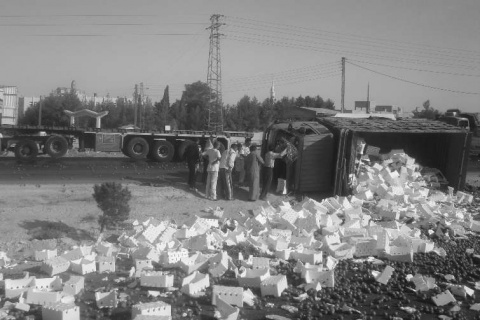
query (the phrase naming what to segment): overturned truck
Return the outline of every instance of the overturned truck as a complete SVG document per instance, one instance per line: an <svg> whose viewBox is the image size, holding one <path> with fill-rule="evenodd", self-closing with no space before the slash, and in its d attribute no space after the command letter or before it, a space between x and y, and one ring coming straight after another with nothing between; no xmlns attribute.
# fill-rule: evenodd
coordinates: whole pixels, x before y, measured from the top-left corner
<svg viewBox="0 0 480 320"><path fill-rule="evenodd" d="M423 119L402 119L394 120L382 118L358 118L326 117L317 119L317 122L300 121L273 123L265 132L262 144L262 154L265 154L270 145L277 146L280 141L286 141L298 150L294 158L277 160L279 169L274 170L274 180L285 177L289 191L301 194L312 192L324 195L346 195L350 193L349 178L355 174L356 162L361 157L361 153L366 153L372 161L383 161L395 152L403 152L414 158L422 167L436 169L445 179L445 184L459 190L464 188L468 162L468 157L472 134L457 127L440 122ZM364 143L363 149L358 147Z"/></svg>

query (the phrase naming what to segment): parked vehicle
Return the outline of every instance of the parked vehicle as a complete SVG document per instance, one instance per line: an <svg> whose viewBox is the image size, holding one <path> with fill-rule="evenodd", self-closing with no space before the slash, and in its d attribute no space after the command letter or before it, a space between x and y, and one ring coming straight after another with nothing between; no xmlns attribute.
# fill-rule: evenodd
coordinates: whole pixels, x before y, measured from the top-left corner
<svg viewBox="0 0 480 320"><path fill-rule="evenodd" d="M472 134L470 150L470 155L480 157L480 113L468 113L462 112L458 109L448 109L444 116L439 118L438 120L467 130Z"/></svg>
<svg viewBox="0 0 480 320"><path fill-rule="evenodd" d="M166 131L162 132L156 131L147 132L139 130L128 131L124 130L115 131L109 130L68 127L24 126L2 125L0 129L0 154L4 154L9 151L13 151L17 160L32 160L39 154L47 154L53 158L62 158L73 145L74 140L78 140L79 152L88 149L106 152L120 152L133 159L143 159L147 158L159 162L168 162L174 160L183 160L183 155L186 147L197 139L203 144L209 139L215 139L223 144L227 149L230 145L230 137L250 137L254 134L243 132L226 132L220 133L205 131L182 130Z"/></svg>

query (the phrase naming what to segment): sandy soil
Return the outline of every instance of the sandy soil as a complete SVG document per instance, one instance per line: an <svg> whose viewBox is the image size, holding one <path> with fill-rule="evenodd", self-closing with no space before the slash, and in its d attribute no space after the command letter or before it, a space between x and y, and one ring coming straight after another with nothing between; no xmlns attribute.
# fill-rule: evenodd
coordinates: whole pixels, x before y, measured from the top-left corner
<svg viewBox="0 0 480 320"><path fill-rule="evenodd" d="M97 219L102 213L92 196L94 183L76 184L50 183L14 183L4 184L0 183L0 249L5 251L20 250L17 244L21 243L25 244L35 236L37 230L46 227L61 229L72 242L91 241L97 237L99 230ZM213 202L204 198L202 193L196 193L189 191L182 177L180 182L162 183L142 183L138 181L123 181L123 185L128 186L132 193L130 218L142 221L152 216L161 219L173 219L180 225L196 215L208 215L207 208L223 207L226 215L240 211L246 212L260 206L263 201L251 202L247 201L247 188L237 188L234 195L237 200L230 201L220 200ZM480 171L469 172L467 183L480 187ZM270 194L268 199L272 204L277 205L282 201L291 200L287 197ZM179 171L186 177L187 171L184 169Z"/></svg>
<svg viewBox="0 0 480 320"><path fill-rule="evenodd" d="M76 241L91 240L98 236L99 228L97 220L101 212L92 196L93 190L93 184L35 184L23 184L19 185L0 185L0 243L5 247L15 242L29 240L38 228L52 225L68 232L68 237ZM184 189L171 186L144 186L137 183L123 183L132 193L130 218L142 221L150 217L155 217L159 219L173 219L180 225L196 215L208 215L207 208L223 207L225 215L240 211L246 212L261 205L262 201L252 202L237 200L230 201L220 200L214 202L204 198L202 194L193 193ZM269 195L269 199L273 204L288 199L282 196ZM237 189L237 193L246 193L246 189Z"/></svg>

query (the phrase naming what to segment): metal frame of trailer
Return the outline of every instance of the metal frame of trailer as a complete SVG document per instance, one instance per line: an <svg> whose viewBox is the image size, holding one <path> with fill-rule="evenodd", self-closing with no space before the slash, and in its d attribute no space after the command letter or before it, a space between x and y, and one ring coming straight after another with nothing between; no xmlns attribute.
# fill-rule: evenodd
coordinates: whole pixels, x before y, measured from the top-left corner
<svg viewBox="0 0 480 320"><path fill-rule="evenodd" d="M68 150L72 148L74 141L78 139L79 151L87 149L106 152L122 152L127 156L134 159L143 159L148 158L160 162L168 162L174 160L183 160L183 154L187 146L197 140L203 145L208 138L221 142L226 148L230 147L230 137L252 137L254 133L242 132L218 132L187 130L159 131L131 130L113 130L94 128L35 126L26 126L2 125L0 129L0 152L4 154L12 150L18 160L32 160L40 153L45 153L54 158L59 158L64 156Z"/></svg>

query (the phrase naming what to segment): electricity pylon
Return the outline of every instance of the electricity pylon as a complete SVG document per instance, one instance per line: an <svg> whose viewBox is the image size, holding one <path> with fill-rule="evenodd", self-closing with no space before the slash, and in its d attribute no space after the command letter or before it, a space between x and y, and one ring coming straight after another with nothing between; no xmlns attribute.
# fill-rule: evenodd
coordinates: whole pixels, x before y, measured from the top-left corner
<svg viewBox="0 0 480 320"><path fill-rule="evenodd" d="M225 16L218 14L214 14L210 17L211 25L206 29L210 29L210 39L209 54L207 78L207 83L209 88L208 115L207 129L210 131L215 131L219 132L223 131L223 112L222 95L221 72L220 38L224 35L219 32L220 27L226 24L221 22L221 18Z"/></svg>

